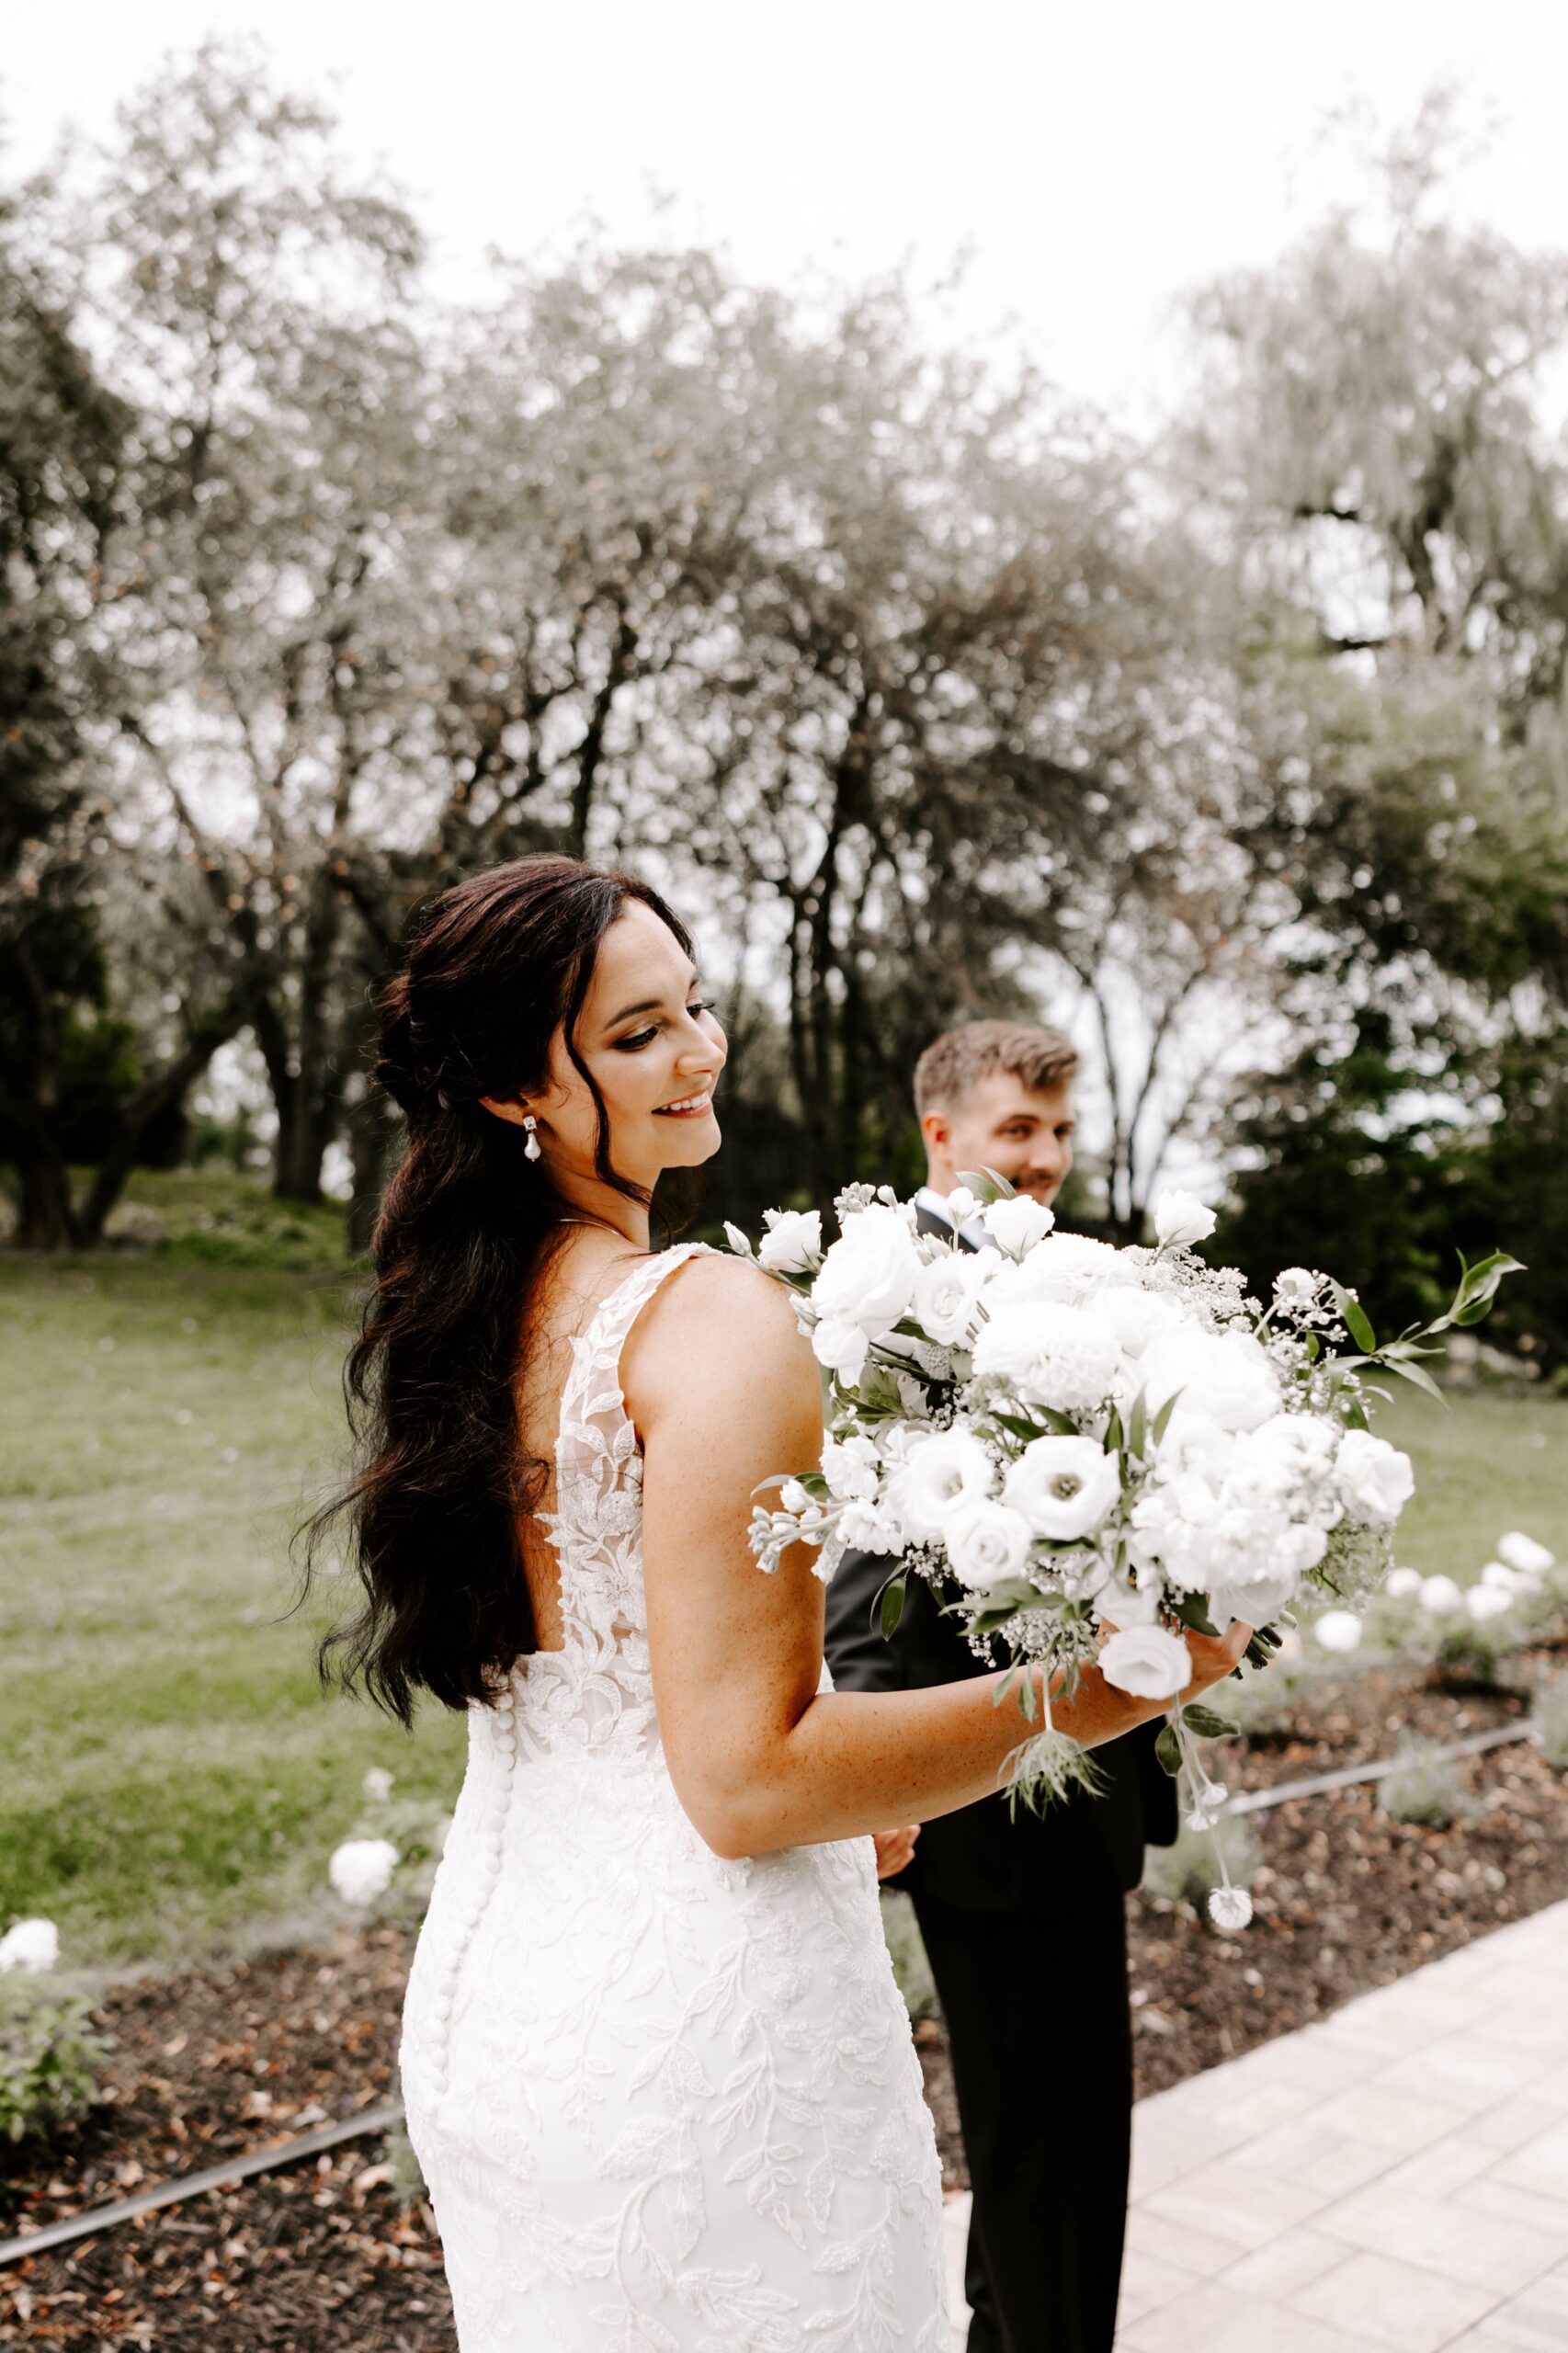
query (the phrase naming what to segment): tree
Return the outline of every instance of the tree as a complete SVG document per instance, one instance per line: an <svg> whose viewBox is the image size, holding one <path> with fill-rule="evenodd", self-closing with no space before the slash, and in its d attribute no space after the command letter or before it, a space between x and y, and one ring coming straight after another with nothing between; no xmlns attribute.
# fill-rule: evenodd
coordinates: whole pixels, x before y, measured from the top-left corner
<svg viewBox="0 0 1568 2353"><path fill-rule="evenodd" d="M1518 1187L1528 1168L1551 1190L1546 1156L1510 1152L1520 1121L1540 1130L1540 1074L1568 1061L1568 741L1562 733L1568 636L1568 472L1561 435L1548 421L1551 376L1568 336L1568 258L1522 254L1494 234L1457 225L1439 211L1446 118L1432 107L1384 163L1374 206L1335 216L1272 272L1243 275L1207 290L1197 308L1214 361L1198 420L1178 449L1255 599L1238 654L1249 720L1287 788L1249 840L1291 897L1300 1050L1278 1081L1282 1098L1300 1099L1302 1072L1338 1071L1350 1089L1341 1112L1316 1103L1312 1127L1364 1156L1404 1153L1408 1185L1381 1188L1382 1200L1405 1197L1420 1227L1431 1204L1468 1233L1493 1152L1510 1162L1509 1214L1522 1228L1562 1235L1560 1201L1526 1202ZM1264 1152L1259 1183L1284 1183L1289 1154L1321 1147L1244 1098L1238 1134ZM1380 1104L1343 1033L1348 1021L1382 1023ZM1527 1322L1552 1320L1527 1275L1512 1305ZM1450 1131L1443 1148L1413 1103L1444 1100ZM1350 1217L1351 1197L1334 1186L1317 1192L1325 1222ZM1343 1256L1357 1237L1333 1227L1333 1247Z"/></svg>
<svg viewBox="0 0 1568 2353"><path fill-rule="evenodd" d="M97 1239L149 1127L176 1105L233 1021L191 1002L183 1038L167 1017L139 1024L126 1017L112 954L115 903L138 892L131 866L117 868L101 752L92 726L99 674L85 655L89 628L121 593L116 538L124 526L123 465L132 413L98 376L76 335L64 291L24 249L15 199L0 209L0 1151L15 1167L18 1199L14 1242L29 1249L85 1246ZM96 1169L84 1194L74 1192L68 1162L85 1140Z"/></svg>
<svg viewBox="0 0 1568 2353"><path fill-rule="evenodd" d="M124 110L121 146L75 214L74 242L118 376L142 396L130 460L143 570L138 610L118 648L134 679L117 708L123 751L119 814L152 843L176 848L201 880L206 904L198 941L222 955L233 995L260 1048L278 1112L277 1189L293 1199L317 1198L324 1146L335 1131L362 1014L364 956L348 882L348 847L361 806L396 792L399 754L419 704L410 655L408 585L426 552L418 485L426 367L403 300L420 241L400 206L346 179L330 154L328 119L314 108L270 94L244 56L210 48Z"/></svg>

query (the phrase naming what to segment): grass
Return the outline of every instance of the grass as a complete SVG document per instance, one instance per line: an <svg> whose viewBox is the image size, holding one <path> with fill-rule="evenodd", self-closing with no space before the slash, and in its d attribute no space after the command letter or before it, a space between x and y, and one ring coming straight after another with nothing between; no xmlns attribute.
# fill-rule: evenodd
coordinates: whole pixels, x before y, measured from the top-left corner
<svg viewBox="0 0 1568 2353"><path fill-rule="evenodd" d="M313 1482L329 1475L341 1452L338 1367L352 1306L335 1211L280 1211L246 1180L179 1174L139 1177L120 1223L153 1246L108 1250L81 1260L0 1257L0 1920L38 1912L58 1921L68 1965L173 1957L242 1938L257 1921L294 1915L324 1899L325 1857L357 1824L362 1773L374 1763L397 1775L399 1797L450 1802L461 1775L463 1725L431 1709L411 1738L365 1706L322 1699L314 1677L311 1627L294 1615L286 1543ZM1415 1396L1396 1399L1378 1426L1415 1456L1420 1485L1402 1531L1401 1558L1470 1582L1506 1528L1518 1527L1568 1554L1568 1504L1557 1469L1568 1449L1568 1400L1458 1395L1449 1413Z"/></svg>
<svg viewBox="0 0 1568 2353"><path fill-rule="evenodd" d="M364 1768L381 1764L397 1774L400 1794L451 1797L461 1773L462 1725L434 1711L412 1739L366 1707L322 1698L314 1677L311 1626L295 1615L287 1543L312 1480L329 1476L342 1444L337 1371L352 1305L335 1213L277 1213L253 1188L204 1188L210 1224L187 1216L193 1190L159 1178L131 1206L161 1214L166 1239L158 1249L107 1251L78 1261L0 1258L0 1628L6 1661L0 1722L0 1918L40 1911L58 1921L68 1963L165 1957L217 1945L255 1922L320 1900L326 1853L355 1826Z"/></svg>

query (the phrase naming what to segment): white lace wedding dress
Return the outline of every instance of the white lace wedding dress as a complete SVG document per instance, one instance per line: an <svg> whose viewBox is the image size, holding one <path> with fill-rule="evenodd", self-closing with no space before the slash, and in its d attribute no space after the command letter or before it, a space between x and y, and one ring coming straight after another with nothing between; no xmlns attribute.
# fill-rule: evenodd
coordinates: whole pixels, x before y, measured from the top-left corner
<svg viewBox="0 0 1568 2353"><path fill-rule="evenodd" d="M626 1334L658 1284L693 1254L690 1245L638 1263L575 1341L556 1450L557 1510L549 1522L559 1557L565 1646L522 1661L498 1705L471 1711L469 1767L410 1976L401 2056L408 2125L439 2222L462 2353L937 2353L946 2347L938 2164L917 2061L881 1936L870 1839L819 1845L727 1863L714 1857L681 1811L663 1756L650 1670L641 1553L641 1461L619 1382Z"/></svg>

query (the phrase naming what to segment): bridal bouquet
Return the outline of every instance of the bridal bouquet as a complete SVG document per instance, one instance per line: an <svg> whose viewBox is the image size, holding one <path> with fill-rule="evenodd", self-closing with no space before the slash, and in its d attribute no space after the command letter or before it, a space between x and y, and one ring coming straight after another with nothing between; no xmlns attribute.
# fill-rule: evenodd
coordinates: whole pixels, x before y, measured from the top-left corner
<svg viewBox="0 0 1568 2353"><path fill-rule="evenodd" d="M1236 1618L1258 1629L1247 1654L1261 1665L1278 1643L1271 1623L1307 1599L1355 1607L1375 1593L1393 1563L1392 1530L1415 1484L1409 1459L1369 1429L1366 1375L1376 1367L1438 1393L1421 1360L1442 1330L1480 1321L1513 1260L1499 1253L1466 1267L1449 1313L1381 1347L1357 1299L1324 1274L1295 1267L1278 1276L1267 1309L1249 1297L1238 1269L1209 1267L1192 1250L1214 1227L1214 1214L1188 1194L1167 1193L1154 1203L1155 1246L1121 1248L1055 1230L1052 1212L987 1172L967 1176L947 1203L956 1228L978 1218L992 1246L969 1251L952 1234L926 1234L888 1188L851 1187L836 1199L841 1236L824 1248L819 1213L767 1211L760 1247L729 1226L729 1243L786 1285L831 1386L822 1469L764 1483L778 1497L754 1513L751 1546L767 1571L793 1542L814 1544L824 1581L849 1547L898 1557L879 1604L884 1634L895 1629L911 1574L931 1582L981 1656L1006 1663L1028 1730L1010 1763L1013 1790L1037 1804L1096 1779L1089 1757L1037 1711L1035 1663L1070 1697L1087 1662L1125 1692L1173 1702L1191 1676L1182 1629L1216 1633ZM1192 1744L1233 1729L1208 1706L1176 1706L1159 1737L1161 1762L1181 1780L1188 1824L1211 1827L1225 1799ZM1240 1926L1250 1908L1244 1892L1222 1885L1210 1904L1221 1926Z"/></svg>

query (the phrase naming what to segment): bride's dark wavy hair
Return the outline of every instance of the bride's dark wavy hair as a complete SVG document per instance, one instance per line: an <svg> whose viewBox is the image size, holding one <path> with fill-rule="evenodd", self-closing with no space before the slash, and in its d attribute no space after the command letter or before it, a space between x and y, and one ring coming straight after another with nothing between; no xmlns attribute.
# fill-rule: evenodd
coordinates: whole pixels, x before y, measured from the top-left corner
<svg viewBox="0 0 1568 2353"><path fill-rule="evenodd" d="M601 1180L644 1205L649 1195L611 1166L608 1114L573 1037L604 935L632 899L651 908L689 954L689 935L658 893L638 879L543 855L499 866L441 893L415 918L403 968L382 993L376 1081L403 1109L407 1137L371 1239L375 1280L343 1378L357 1460L350 1482L301 1530L307 1595L320 1545L344 1522L364 1599L354 1616L327 1635L318 1654L324 1682L365 1692L408 1725L418 1688L454 1709L488 1700L538 1637L517 1543L517 1516L536 1498L539 1467L523 1461L514 1400L531 1281L561 1242L564 1206L540 1162L526 1157L524 1131L482 1108L482 1097L510 1099L545 1090L551 1041L556 1030L598 1107L596 1170Z"/></svg>

